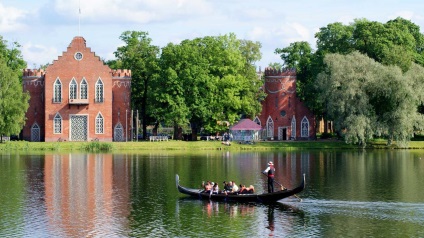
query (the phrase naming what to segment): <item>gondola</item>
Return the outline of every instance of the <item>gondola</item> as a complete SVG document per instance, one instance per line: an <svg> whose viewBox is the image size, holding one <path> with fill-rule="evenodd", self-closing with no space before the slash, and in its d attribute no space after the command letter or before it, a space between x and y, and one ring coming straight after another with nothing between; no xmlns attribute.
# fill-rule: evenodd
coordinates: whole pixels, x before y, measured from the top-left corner
<svg viewBox="0 0 424 238"><path fill-rule="evenodd" d="M222 193L216 194L204 193L202 189L198 189L188 188L184 187L179 184L179 177L177 173L176 178L176 184L179 192L194 197L201 199L207 199L219 201L244 202L272 203L285 198L292 196L294 196L299 193L302 192L305 187L305 173L300 184L300 185L295 188L291 189L286 189L278 191L272 193L252 194L228 194Z"/></svg>

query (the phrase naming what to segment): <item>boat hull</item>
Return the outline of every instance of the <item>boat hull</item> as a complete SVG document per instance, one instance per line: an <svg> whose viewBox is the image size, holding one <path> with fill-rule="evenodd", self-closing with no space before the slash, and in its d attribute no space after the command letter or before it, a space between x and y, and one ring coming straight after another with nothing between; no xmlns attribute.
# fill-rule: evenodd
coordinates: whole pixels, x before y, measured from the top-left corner
<svg viewBox="0 0 424 238"><path fill-rule="evenodd" d="M303 191L305 187L305 174L303 177L302 181L299 186L293 189L288 189L275 192L271 193L253 194L227 194L223 193L215 194L205 193L200 189L187 188L180 185L179 182L179 177L180 176L176 175L176 182L177 188L179 192L200 199L206 199L218 201L244 202L270 203L295 195Z"/></svg>

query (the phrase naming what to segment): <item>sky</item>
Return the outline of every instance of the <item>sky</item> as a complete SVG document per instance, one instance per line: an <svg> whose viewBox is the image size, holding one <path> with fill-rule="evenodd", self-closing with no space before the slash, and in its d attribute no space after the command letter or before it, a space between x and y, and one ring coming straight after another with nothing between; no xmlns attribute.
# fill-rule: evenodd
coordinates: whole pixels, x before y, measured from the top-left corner
<svg viewBox="0 0 424 238"><path fill-rule="evenodd" d="M36 68L56 60L67 48L75 36L81 36L85 38L87 46L101 58L107 60L114 59L114 51L124 43L118 38L124 31L141 31L148 32L153 44L162 48L169 43L177 44L186 39L208 36L216 36L235 33L238 39L257 41L261 43L262 59L254 64L258 67L265 68L271 63L283 63L279 56L273 52L278 48L284 48L297 41L308 41L314 49L316 45L315 32L331 23L340 22L347 25L358 19L362 18L383 23L398 17L402 17L415 23L424 33L424 1L420 0L307 0L264 0L260 1L245 0L54 0L0 0L0 34L10 47L12 42L18 42L21 46L22 55L29 68Z"/></svg>

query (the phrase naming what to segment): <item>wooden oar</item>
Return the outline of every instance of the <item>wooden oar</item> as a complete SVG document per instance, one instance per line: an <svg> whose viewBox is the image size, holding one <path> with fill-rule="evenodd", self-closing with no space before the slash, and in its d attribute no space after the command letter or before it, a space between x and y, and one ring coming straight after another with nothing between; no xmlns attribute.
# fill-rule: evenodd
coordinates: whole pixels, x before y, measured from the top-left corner
<svg viewBox="0 0 424 238"><path fill-rule="evenodd" d="M285 190L288 188L286 188L281 184L278 182L274 180L273 179L274 183L275 183L281 187L281 190ZM300 202L302 202L302 199L298 196L296 194L292 195L299 199ZM262 173L262 174L268 177L268 175L263 172Z"/></svg>

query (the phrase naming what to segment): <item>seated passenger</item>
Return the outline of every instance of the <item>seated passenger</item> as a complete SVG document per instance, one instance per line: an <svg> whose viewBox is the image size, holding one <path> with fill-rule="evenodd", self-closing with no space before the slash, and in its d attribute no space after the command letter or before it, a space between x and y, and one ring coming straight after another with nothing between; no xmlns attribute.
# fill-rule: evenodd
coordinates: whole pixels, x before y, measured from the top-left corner
<svg viewBox="0 0 424 238"><path fill-rule="evenodd" d="M229 192L231 192L233 187L231 181L228 182L228 183L225 181L223 182L224 186L224 191Z"/></svg>
<svg viewBox="0 0 424 238"><path fill-rule="evenodd" d="M231 181L233 186L232 191L234 193L239 192L239 188L236 184L235 181Z"/></svg>
<svg viewBox="0 0 424 238"><path fill-rule="evenodd" d="M207 181L205 185L204 186L204 190L201 192L206 193L211 192L212 188L212 185L210 181Z"/></svg>
<svg viewBox="0 0 424 238"><path fill-rule="evenodd" d="M252 194L254 193L254 189L253 185L251 185L248 187L247 187L244 185L240 184L240 188L239 193L242 194Z"/></svg>
<svg viewBox="0 0 424 238"><path fill-rule="evenodd" d="M253 185L250 185L248 189L249 189L249 190L252 194L255 193L255 190Z"/></svg>
<svg viewBox="0 0 424 238"><path fill-rule="evenodd" d="M219 192L219 188L218 183L215 183L213 186L212 190L212 194L218 194Z"/></svg>

